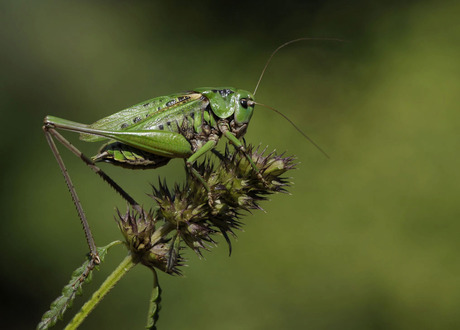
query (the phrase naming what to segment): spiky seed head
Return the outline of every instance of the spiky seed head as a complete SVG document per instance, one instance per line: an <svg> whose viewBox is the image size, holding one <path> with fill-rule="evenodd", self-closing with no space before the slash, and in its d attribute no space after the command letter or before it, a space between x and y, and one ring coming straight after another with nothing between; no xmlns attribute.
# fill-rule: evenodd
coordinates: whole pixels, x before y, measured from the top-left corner
<svg viewBox="0 0 460 330"><path fill-rule="evenodd" d="M157 268L171 274L180 274L178 267L184 264L180 252L184 244L201 256L203 250L209 250L216 242L213 237L217 234L222 234L231 248L230 236L235 236L234 229L241 229L241 212L260 208L259 201L266 200L268 195L278 192L285 192L289 182L282 176L286 171L295 168L294 157L284 157L273 152L265 156L266 148L259 152L259 147L255 149L251 146L246 146L246 152L259 171L254 171L251 164L243 153L226 147L224 154L218 154L219 161L216 165L209 159L194 165L194 169L199 173L209 188L208 192L200 181L186 169L186 181L182 186L176 185L170 190L165 181L159 183L158 187L153 187L152 197L158 205L157 210L140 214L130 210L124 215L119 214L119 224L130 250L146 266Z"/></svg>

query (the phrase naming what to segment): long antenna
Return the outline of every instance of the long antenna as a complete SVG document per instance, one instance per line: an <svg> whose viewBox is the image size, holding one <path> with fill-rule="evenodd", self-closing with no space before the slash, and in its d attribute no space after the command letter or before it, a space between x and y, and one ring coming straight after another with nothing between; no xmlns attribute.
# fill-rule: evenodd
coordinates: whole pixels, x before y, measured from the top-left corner
<svg viewBox="0 0 460 330"><path fill-rule="evenodd" d="M258 81L254 90L253 95L255 96L256 93L263 76L271 60L276 53L281 49L285 47L290 44L301 41L311 41L315 40L332 41L344 42L346 40L343 40L335 38L309 38L303 37L286 42L274 50L268 59L262 71Z"/></svg>
<svg viewBox="0 0 460 330"><path fill-rule="evenodd" d="M329 159L330 158L328 154L313 140L300 129L293 121L289 119L286 115L279 111L274 108L267 105L256 102L253 103L269 109L277 113L283 117L285 119L301 134L309 141L323 154Z"/></svg>

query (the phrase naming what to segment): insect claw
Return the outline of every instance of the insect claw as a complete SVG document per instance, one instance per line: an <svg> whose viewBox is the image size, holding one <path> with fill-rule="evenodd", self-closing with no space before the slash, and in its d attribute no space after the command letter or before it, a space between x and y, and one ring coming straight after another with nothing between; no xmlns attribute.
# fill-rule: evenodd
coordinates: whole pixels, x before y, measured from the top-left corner
<svg viewBox="0 0 460 330"><path fill-rule="evenodd" d="M101 262L101 260L98 254L96 253L97 254L90 253L91 260L95 265L99 265Z"/></svg>
<svg viewBox="0 0 460 330"><path fill-rule="evenodd" d="M270 186L269 184L264 178L260 171L258 171L257 174L258 179L262 182L265 188L269 188Z"/></svg>

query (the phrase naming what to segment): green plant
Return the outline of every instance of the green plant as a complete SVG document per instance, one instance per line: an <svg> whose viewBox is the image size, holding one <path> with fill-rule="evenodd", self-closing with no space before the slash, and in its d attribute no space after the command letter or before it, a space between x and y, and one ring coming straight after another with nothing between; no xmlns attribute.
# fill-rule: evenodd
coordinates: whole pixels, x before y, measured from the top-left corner
<svg viewBox="0 0 460 330"><path fill-rule="evenodd" d="M135 265L141 264L151 269L154 275L154 285L148 313L147 328L154 330L160 308L161 292L157 276L156 269L172 275L181 275L180 268L185 262L181 252L188 247L201 256L203 250L208 250L216 244L215 235L221 234L227 242L231 254L231 245L230 236L235 236L235 230L242 227L241 217L243 212L260 209L259 202L267 199L268 195L278 192L285 192L289 182L284 173L295 166L293 157L284 157L273 152L265 155L266 149L262 150L248 146L246 150L252 162L240 152L231 150L226 146L224 153L214 152L218 159L217 166L208 158L192 167L206 181L207 188L188 171L185 182L181 185L175 184L171 190L165 182L160 181L158 187L154 187L151 196L159 207L149 211L136 209L130 206L125 213L117 211L116 220L125 239L124 245L128 248L128 255L86 303L69 324L68 329L75 329L118 281ZM46 329L54 325L72 303L76 295L81 292L82 285L90 280L93 270L96 266L94 259L90 258L75 271L69 284L64 287L62 295L53 302L49 311L45 313L37 328ZM117 241L97 250L103 262L107 249L121 242ZM254 171L253 164L257 166L258 172Z"/></svg>

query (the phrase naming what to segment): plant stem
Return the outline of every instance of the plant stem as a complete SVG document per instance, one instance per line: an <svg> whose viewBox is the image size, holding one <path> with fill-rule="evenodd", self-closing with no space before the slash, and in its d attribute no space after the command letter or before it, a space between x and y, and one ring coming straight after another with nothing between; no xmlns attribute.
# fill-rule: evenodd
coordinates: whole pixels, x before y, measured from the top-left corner
<svg viewBox="0 0 460 330"><path fill-rule="evenodd" d="M94 292L92 297L83 305L78 313L74 317L66 327L66 330L76 329L103 298L127 272L137 264L137 262L133 260L132 254L129 254L119 265L107 278L102 284L97 291Z"/></svg>

